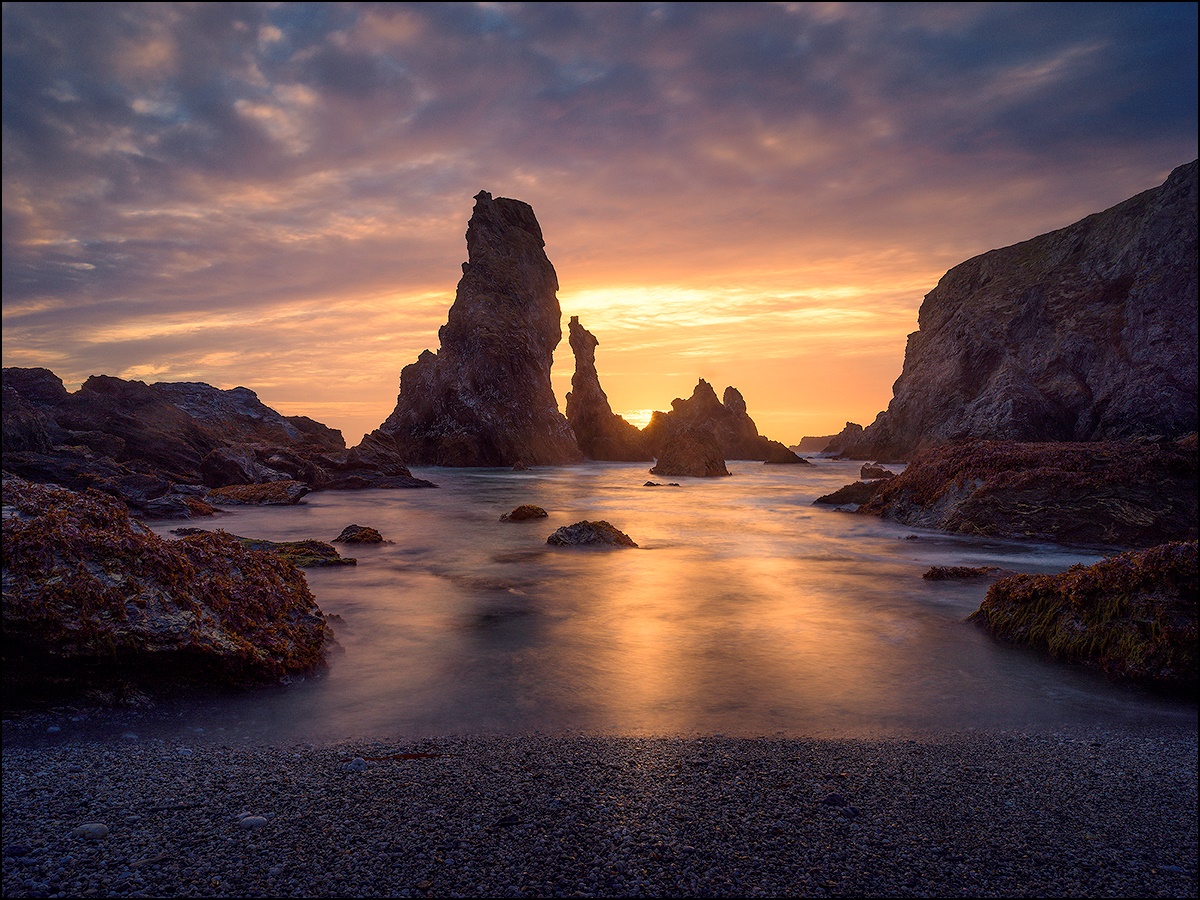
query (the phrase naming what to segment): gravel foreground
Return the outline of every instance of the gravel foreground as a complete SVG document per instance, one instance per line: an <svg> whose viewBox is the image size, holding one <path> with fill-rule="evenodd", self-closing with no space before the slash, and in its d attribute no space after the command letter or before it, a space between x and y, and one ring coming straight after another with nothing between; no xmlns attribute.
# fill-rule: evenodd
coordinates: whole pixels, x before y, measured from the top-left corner
<svg viewBox="0 0 1200 900"><path fill-rule="evenodd" d="M906 739L632 738L568 735L496 736L273 747L201 746L174 740L73 743L39 748L5 747L3 758L3 896L402 896L1136 896L1197 896L1197 743L1194 729L1081 733L966 733ZM76 832L90 822L107 826L103 837Z"/></svg>

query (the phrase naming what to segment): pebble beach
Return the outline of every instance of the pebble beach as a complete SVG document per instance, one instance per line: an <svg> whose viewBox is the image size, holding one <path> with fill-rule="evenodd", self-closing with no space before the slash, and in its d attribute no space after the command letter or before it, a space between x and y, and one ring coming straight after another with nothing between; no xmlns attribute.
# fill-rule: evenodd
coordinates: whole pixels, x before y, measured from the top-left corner
<svg viewBox="0 0 1200 900"><path fill-rule="evenodd" d="M1197 741L1194 726L1066 732L974 732L868 739L602 736L582 734L456 737L279 746L221 746L170 739L8 741L3 754L3 896L142 896L283 897L326 896L468 897L473 896L960 896L1195 897L1197 893Z"/></svg>

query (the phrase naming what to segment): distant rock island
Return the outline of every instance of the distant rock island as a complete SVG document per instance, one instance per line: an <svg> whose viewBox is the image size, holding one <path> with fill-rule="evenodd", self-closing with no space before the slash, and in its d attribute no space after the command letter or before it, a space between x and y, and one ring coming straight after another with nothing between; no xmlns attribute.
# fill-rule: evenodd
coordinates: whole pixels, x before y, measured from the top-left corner
<svg viewBox="0 0 1200 900"><path fill-rule="evenodd" d="M599 342L594 335L581 325L577 316L572 316L569 321L569 342L575 357L575 371L572 378L572 389L566 396L566 416L574 432L579 449L589 459L611 461L646 461L654 458L647 448L645 438L639 429L612 411L607 396L601 387L595 363L595 349Z"/></svg>
<svg viewBox="0 0 1200 900"><path fill-rule="evenodd" d="M569 423L557 406L550 379L553 353L562 337L557 275L545 253L542 231L529 204L479 191L466 233L468 256L446 324L439 329L440 350L422 352L417 361L403 368L397 405L372 440L379 444L386 438L406 462L413 465L474 466L554 465L581 461L583 457Z"/></svg>
<svg viewBox="0 0 1200 900"><path fill-rule="evenodd" d="M688 399L675 398L670 412L655 411L642 433L648 446L660 463L651 472L659 475L728 474L722 471L684 471L691 466L684 464L663 465L664 454L673 459L681 455L672 445L681 441L687 443L689 457L714 457L723 461L727 459L810 465L784 445L760 435L755 424L748 414L745 400L739 391L731 386L727 387L722 400L718 400L714 388L702 377ZM704 463L702 468L713 469L711 465Z"/></svg>
<svg viewBox="0 0 1200 900"><path fill-rule="evenodd" d="M1027 441L1097 441L1143 435L1180 436L1197 430L1197 161L1176 168L1162 185L1062 229L972 258L950 270L925 298L919 313L919 330L909 336L904 365L889 406L845 452L855 459L905 460L919 449L962 438Z"/></svg>

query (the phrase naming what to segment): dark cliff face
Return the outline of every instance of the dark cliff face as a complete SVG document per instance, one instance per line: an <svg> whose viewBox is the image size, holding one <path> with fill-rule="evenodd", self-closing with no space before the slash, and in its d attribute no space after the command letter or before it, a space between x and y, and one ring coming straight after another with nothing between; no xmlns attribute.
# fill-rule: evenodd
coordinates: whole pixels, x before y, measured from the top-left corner
<svg viewBox="0 0 1200 900"><path fill-rule="evenodd" d="M446 325L439 330L440 350L423 352L416 362L402 369L398 405L379 430L393 439L402 456L411 464L458 466L510 466L514 464L564 464L582 459L569 423L559 410L549 379L554 350L561 338L561 313L556 293L557 276L545 253L541 231L531 207L523 202L479 192L467 232L468 257Z"/></svg>
<svg viewBox="0 0 1200 900"><path fill-rule="evenodd" d="M588 459L618 461L645 461L654 458L647 449L641 431L612 411L606 395L601 386L595 363L595 350L599 343L595 336L580 324L577 316L572 316L569 322L569 342L575 357L575 371L572 378L572 390L566 395L566 416L575 434L579 448Z"/></svg>
<svg viewBox="0 0 1200 900"><path fill-rule="evenodd" d="M1065 228L973 258L951 269L925 298L919 314L919 330L909 336L904 366L888 408L846 452L856 458L904 459L921 448L964 437L1030 441L1098 441L1142 435L1173 437L1197 430L1197 162L1176 168L1164 184Z"/></svg>

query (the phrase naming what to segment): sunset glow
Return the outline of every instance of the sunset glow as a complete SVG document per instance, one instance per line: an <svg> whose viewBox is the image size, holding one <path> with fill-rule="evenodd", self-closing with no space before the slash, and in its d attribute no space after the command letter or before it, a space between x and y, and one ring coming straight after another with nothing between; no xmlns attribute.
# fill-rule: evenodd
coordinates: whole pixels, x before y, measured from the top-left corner
<svg viewBox="0 0 1200 900"><path fill-rule="evenodd" d="M599 339L597 366L612 408L639 426L702 379L739 388L761 433L786 443L870 421L887 405L923 295L958 261L1068 224L1154 186L1197 153L1197 7L1193 4L384 4L135 5L11 3L4 6L3 365L49 367L73 390L90 375L251 387L269 407L339 427L351 446L393 410L401 368L437 343L466 255L465 228L478 190L531 203L559 278L565 337L556 352L552 385L562 407L574 368L564 326L572 314Z"/></svg>

